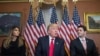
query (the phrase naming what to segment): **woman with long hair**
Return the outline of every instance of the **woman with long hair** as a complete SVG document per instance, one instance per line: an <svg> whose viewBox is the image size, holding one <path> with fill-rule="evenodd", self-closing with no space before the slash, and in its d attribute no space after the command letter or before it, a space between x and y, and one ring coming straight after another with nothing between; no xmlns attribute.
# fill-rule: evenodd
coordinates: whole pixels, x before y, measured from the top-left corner
<svg viewBox="0 0 100 56"><path fill-rule="evenodd" d="M7 39L4 40L2 44L1 51L1 55L4 56L26 56L26 51L25 42L23 38L21 36L21 32L19 27L17 26L13 26L11 29L9 36L8 35Z"/></svg>

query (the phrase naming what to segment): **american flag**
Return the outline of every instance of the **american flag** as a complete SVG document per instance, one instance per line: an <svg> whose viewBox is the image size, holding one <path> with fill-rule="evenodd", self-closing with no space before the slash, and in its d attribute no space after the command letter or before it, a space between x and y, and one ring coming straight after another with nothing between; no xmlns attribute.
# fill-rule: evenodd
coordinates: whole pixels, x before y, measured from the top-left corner
<svg viewBox="0 0 100 56"><path fill-rule="evenodd" d="M54 7L52 7L52 10L50 22L53 23L57 23L58 21L56 12L56 8Z"/></svg>
<svg viewBox="0 0 100 56"><path fill-rule="evenodd" d="M51 17L50 22L50 23L54 23L58 24L58 21L56 12L56 8L54 7L52 7ZM59 31L58 33L59 38L60 36Z"/></svg>
<svg viewBox="0 0 100 56"><path fill-rule="evenodd" d="M66 50L69 56L69 51L70 39L71 41L70 36L71 38L70 33L70 23L68 13L66 6L64 9L62 22L61 23L60 30L60 34L63 39L64 39L65 43Z"/></svg>
<svg viewBox="0 0 100 56"><path fill-rule="evenodd" d="M43 36L47 35L47 32L44 20L43 18L42 9L40 7L37 19L37 24L40 29L40 35Z"/></svg>
<svg viewBox="0 0 100 56"><path fill-rule="evenodd" d="M78 11L76 5L74 8L72 21L71 26L71 33L73 38L74 38L78 37L77 30L77 26L80 25L80 16L78 15Z"/></svg>
<svg viewBox="0 0 100 56"><path fill-rule="evenodd" d="M36 41L37 43L37 38L35 34L37 33L37 32L34 26L33 20L32 7L31 5L29 14L28 18L24 32L24 37L27 43L30 50L31 55L34 56L35 46Z"/></svg>

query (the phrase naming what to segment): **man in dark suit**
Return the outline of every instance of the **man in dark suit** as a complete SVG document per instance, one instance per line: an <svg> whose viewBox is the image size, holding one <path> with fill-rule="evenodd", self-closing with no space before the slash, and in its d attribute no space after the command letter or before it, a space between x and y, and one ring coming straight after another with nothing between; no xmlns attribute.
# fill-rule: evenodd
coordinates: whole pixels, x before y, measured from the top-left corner
<svg viewBox="0 0 100 56"><path fill-rule="evenodd" d="M94 41L90 39L86 38L86 27L84 25L80 25L79 27L78 25L78 35L79 37L71 41L70 46L70 55L73 56L98 56L98 55Z"/></svg>
<svg viewBox="0 0 100 56"><path fill-rule="evenodd" d="M64 43L63 39L62 39L56 36L58 36L58 25L56 24L50 24L47 29L48 35L48 36L41 37L38 39L38 43L36 47L35 54L35 56L66 56L66 53L64 47Z"/></svg>

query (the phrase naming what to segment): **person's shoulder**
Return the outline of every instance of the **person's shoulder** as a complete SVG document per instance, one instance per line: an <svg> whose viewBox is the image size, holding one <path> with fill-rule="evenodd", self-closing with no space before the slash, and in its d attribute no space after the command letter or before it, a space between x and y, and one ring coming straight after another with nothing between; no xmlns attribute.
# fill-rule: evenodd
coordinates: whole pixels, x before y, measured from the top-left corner
<svg viewBox="0 0 100 56"><path fill-rule="evenodd" d="M56 37L56 39L63 40L62 38L58 37Z"/></svg>
<svg viewBox="0 0 100 56"><path fill-rule="evenodd" d="M57 37L55 38L59 41L63 41L64 43L64 39L62 38Z"/></svg>
<svg viewBox="0 0 100 56"><path fill-rule="evenodd" d="M45 36L39 37L38 40L41 40L46 39L50 36L47 35Z"/></svg>
<svg viewBox="0 0 100 56"><path fill-rule="evenodd" d="M87 38L85 39L90 42L94 42L94 40Z"/></svg>
<svg viewBox="0 0 100 56"><path fill-rule="evenodd" d="M95 41L91 39L87 38L86 39L86 43L87 41L90 45L91 44L95 45Z"/></svg>
<svg viewBox="0 0 100 56"><path fill-rule="evenodd" d="M71 39L71 44L74 43L72 44L77 44L78 41L79 43L79 38L77 38L72 40Z"/></svg>
<svg viewBox="0 0 100 56"><path fill-rule="evenodd" d="M20 37L20 40L25 42L25 38L24 37Z"/></svg>
<svg viewBox="0 0 100 56"><path fill-rule="evenodd" d="M79 40L79 38L77 38L70 41L75 42Z"/></svg>
<svg viewBox="0 0 100 56"><path fill-rule="evenodd" d="M4 47L4 43L5 44L7 39L3 39L2 44L1 48L2 47Z"/></svg>
<svg viewBox="0 0 100 56"><path fill-rule="evenodd" d="M3 39L2 43L3 43L8 39Z"/></svg>
<svg viewBox="0 0 100 56"><path fill-rule="evenodd" d="M3 41L6 41L8 39L3 39Z"/></svg>

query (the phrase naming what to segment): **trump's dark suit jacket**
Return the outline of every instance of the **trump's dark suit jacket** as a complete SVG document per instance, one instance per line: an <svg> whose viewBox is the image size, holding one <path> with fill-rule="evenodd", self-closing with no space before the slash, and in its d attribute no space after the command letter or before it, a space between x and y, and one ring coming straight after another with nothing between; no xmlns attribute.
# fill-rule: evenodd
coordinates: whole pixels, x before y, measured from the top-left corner
<svg viewBox="0 0 100 56"><path fill-rule="evenodd" d="M98 55L94 41L87 38L86 39L87 49L87 53L85 53L85 51L81 43L79 38L74 39L76 40L71 41L70 46L70 52L71 56L98 56Z"/></svg>
<svg viewBox="0 0 100 56"><path fill-rule="evenodd" d="M46 37L41 37L38 39L38 43L36 47L35 54L35 56L48 56L49 52L49 36L44 36ZM55 40L54 44L55 42L54 52L54 56L66 56L66 53L64 47L64 41L61 39L57 37L56 36Z"/></svg>

